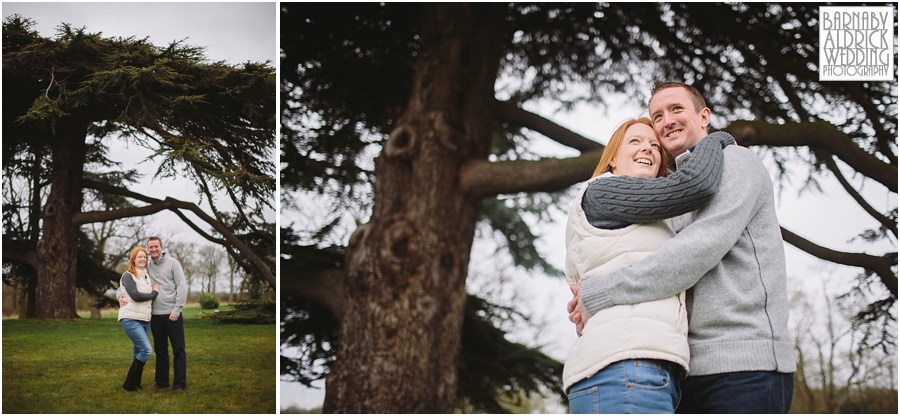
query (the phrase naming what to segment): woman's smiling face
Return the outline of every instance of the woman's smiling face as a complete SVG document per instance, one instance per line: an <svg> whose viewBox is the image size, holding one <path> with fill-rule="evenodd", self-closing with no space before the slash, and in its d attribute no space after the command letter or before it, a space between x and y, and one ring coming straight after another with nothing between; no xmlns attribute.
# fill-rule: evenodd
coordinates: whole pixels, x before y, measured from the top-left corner
<svg viewBox="0 0 900 416"><path fill-rule="evenodd" d="M135 264L138 268L145 268L147 264L147 255L145 251L141 250L136 255L134 260Z"/></svg>
<svg viewBox="0 0 900 416"><path fill-rule="evenodd" d="M610 164L613 174L624 176L654 178L658 175L662 148L654 130L650 126L643 124L635 124L627 127L623 140Z"/></svg>

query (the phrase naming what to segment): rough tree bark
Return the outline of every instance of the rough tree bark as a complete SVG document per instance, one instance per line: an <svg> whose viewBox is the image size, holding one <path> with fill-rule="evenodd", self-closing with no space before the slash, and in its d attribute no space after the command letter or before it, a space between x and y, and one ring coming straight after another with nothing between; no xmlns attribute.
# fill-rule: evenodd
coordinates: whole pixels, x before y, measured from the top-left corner
<svg viewBox="0 0 900 416"><path fill-rule="evenodd" d="M338 343L337 359L328 378L324 412L373 413L453 413L456 396L456 372L465 297L465 279L475 227L480 211L480 199L466 194L459 185L460 166L467 161L488 158L493 119L494 84L498 68L501 24L491 16L503 16L490 9L505 6L493 4L435 4L426 6L411 100L376 161L375 199L371 221L356 230L347 249L345 299L340 338L354 341Z"/></svg>
<svg viewBox="0 0 900 416"><path fill-rule="evenodd" d="M70 319L78 317L75 308L76 287L76 262L78 235L78 228L73 221L73 216L81 210L83 198L81 182L83 174L86 146L85 139L89 121L76 116L60 118L56 126L55 140L51 145L52 157L50 174L52 186L41 214L43 222L43 235L37 244L36 319Z"/></svg>

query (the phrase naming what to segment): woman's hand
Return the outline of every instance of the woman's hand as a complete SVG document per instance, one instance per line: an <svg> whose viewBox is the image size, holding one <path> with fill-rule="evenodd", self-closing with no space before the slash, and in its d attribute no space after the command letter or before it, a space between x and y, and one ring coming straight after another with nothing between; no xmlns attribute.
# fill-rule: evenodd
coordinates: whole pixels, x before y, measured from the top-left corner
<svg viewBox="0 0 900 416"><path fill-rule="evenodd" d="M160 283L157 283L153 286L153 290L159 292L160 287Z"/></svg>

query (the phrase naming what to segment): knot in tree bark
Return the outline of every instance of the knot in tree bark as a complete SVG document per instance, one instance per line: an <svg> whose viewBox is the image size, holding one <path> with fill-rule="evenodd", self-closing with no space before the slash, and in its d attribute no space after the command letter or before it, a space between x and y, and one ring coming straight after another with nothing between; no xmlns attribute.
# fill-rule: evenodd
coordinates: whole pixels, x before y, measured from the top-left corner
<svg viewBox="0 0 900 416"><path fill-rule="evenodd" d="M379 239L379 264L382 275L389 283L395 293L400 293L408 287L410 281L422 278L422 269L424 265L419 257L421 253L421 238L414 222L405 218L398 218L390 223Z"/></svg>
<svg viewBox="0 0 900 416"><path fill-rule="evenodd" d="M57 209L55 204L53 203L47 203L44 208L43 211L43 217L46 218L50 218L55 217L57 213Z"/></svg>
<svg viewBox="0 0 900 416"><path fill-rule="evenodd" d="M382 256L386 258L394 258L400 260L417 255L418 253L418 238L417 234L414 230L414 224L410 221L403 220L396 222L389 228L385 234L385 243L383 247Z"/></svg>
<svg viewBox="0 0 900 416"><path fill-rule="evenodd" d="M408 160L412 158L417 152L418 133L416 128L407 123L403 123L395 128L391 133L384 147L384 153L386 157L394 159Z"/></svg>

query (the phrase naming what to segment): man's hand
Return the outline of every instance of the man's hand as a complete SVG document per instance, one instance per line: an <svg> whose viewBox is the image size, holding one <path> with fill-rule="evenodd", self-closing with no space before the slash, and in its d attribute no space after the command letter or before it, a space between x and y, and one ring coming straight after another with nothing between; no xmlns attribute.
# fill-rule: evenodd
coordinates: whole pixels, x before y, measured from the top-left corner
<svg viewBox="0 0 900 416"><path fill-rule="evenodd" d="M569 320L576 325L576 331L580 337L584 328L591 315L587 311L579 296L579 285L570 285L570 289L573 294L573 299L567 303L567 310L569 314Z"/></svg>
<svg viewBox="0 0 900 416"><path fill-rule="evenodd" d="M170 314L169 316L169 320L173 322L177 321L178 320L178 316L174 314Z"/></svg>
<svg viewBox="0 0 900 416"><path fill-rule="evenodd" d="M124 294L118 298L120 308L124 308L128 303Z"/></svg>

